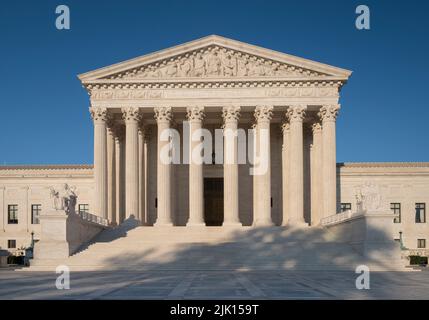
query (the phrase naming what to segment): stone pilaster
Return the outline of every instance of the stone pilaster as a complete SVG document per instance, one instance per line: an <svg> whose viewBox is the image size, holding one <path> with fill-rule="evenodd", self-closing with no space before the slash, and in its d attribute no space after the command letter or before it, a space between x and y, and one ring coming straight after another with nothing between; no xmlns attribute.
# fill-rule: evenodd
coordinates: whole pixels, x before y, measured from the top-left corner
<svg viewBox="0 0 429 320"><path fill-rule="evenodd" d="M324 195L323 197L324 201L323 218L337 213L336 184L336 119L340 107L337 103L333 105L324 105L320 110L319 115L322 121L322 150L323 156L323 185Z"/></svg>
<svg viewBox="0 0 429 320"><path fill-rule="evenodd" d="M305 223L304 216L304 175L303 152L303 121L305 114L306 106L302 105L290 106L286 115L290 124L290 146L289 187L289 225L302 225Z"/></svg>
<svg viewBox="0 0 429 320"><path fill-rule="evenodd" d="M290 168L289 170L290 164L290 125L287 121L281 125L283 139L282 148L282 225L284 226L288 224L289 220L289 187L290 189L289 181L290 177L289 176Z"/></svg>
<svg viewBox="0 0 429 320"><path fill-rule="evenodd" d="M224 124L224 220L223 225L230 226L241 225L239 217L239 190L238 157L238 120L240 116L240 106L228 106L223 108L222 113Z"/></svg>
<svg viewBox="0 0 429 320"><path fill-rule="evenodd" d="M126 219L131 218L138 219L139 211L139 174L138 165L139 161L138 150L138 124L141 118L140 110L136 107L124 107L122 110L123 118L125 122L126 130L126 197Z"/></svg>
<svg viewBox="0 0 429 320"><path fill-rule="evenodd" d="M155 118L157 122L158 131L157 156L157 218L155 226L170 226L174 223L172 222L171 193L171 164L170 159L162 159L164 149L168 148L169 142L165 137L170 136L164 132L169 131L172 118L172 112L171 107L157 107L154 109L155 113ZM164 139L160 138L164 133Z"/></svg>
<svg viewBox="0 0 429 320"><path fill-rule="evenodd" d="M189 175L189 219L187 225L190 226L198 226L205 225L204 216L204 191L203 168L203 159L201 150L202 144L201 136L202 122L204 118L204 107L199 106L187 107L187 118L190 124L189 137L190 152Z"/></svg>
<svg viewBox="0 0 429 320"><path fill-rule="evenodd" d="M270 123L272 116L273 106L257 106L254 115L257 123L256 134L256 153L259 159L259 163L255 164L260 168L255 172L256 176L256 210L254 210L254 225L259 226L269 226L273 225L271 214L271 176L270 139Z"/></svg>
<svg viewBox="0 0 429 320"><path fill-rule="evenodd" d="M107 108L101 107L91 107L90 112L94 125L94 178L95 186L94 190L95 198L94 204L95 204L94 212L95 214L104 218L108 218L108 205L107 201L108 197L107 164L107 140L106 131L108 115Z"/></svg>
<svg viewBox="0 0 429 320"><path fill-rule="evenodd" d="M323 180L322 173L323 175L322 166L322 128L321 123L317 122L312 124L313 140L311 151L311 218L311 225L318 225L322 217L323 207Z"/></svg>

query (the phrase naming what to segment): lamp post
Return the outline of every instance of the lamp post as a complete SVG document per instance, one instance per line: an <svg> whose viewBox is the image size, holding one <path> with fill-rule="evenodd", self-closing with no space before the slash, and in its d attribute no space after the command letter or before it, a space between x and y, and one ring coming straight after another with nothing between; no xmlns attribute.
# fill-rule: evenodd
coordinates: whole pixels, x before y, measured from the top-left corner
<svg viewBox="0 0 429 320"><path fill-rule="evenodd" d="M31 234L31 245L30 245L33 250L34 248L34 231L32 231Z"/></svg>
<svg viewBox="0 0 429 320"><path fill-rule="evenodd" d="M403 244L402 233L402 231L399 231L400 239L400 248L401 250L405 250L406 249Z"/></svg>

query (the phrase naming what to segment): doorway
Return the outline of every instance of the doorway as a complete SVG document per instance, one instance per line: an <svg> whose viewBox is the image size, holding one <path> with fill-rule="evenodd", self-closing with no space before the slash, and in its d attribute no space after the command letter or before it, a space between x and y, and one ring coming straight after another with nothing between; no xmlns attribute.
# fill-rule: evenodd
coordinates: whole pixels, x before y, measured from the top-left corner
<svg viewBox="0 0 429 320"><path fill-rule="evenodd" d="M223 178L204 178L204 212L205 222L207 226L221 226L223 222L224 218L224 203L223 199L224 194L223 189Z"/></svg>

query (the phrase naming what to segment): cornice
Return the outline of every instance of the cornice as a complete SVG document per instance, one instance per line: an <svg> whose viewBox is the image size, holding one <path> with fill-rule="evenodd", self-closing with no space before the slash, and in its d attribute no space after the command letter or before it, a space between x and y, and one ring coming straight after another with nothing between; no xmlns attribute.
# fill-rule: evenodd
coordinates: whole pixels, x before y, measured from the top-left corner
<svg viewBox="0 0 429 320"><path fill-rule="evenodd" d="M0 166L0 171L25 170L92 170L94 165L88 164L69 165L65 164L66 165L18 165L4 166Z"/></svg>
<svg viewBox="0 0 429 320"><path fill-rule="evenodd" d="M348 162L346 163L337 163L337 168L429 168L429 162Z"/></svg>

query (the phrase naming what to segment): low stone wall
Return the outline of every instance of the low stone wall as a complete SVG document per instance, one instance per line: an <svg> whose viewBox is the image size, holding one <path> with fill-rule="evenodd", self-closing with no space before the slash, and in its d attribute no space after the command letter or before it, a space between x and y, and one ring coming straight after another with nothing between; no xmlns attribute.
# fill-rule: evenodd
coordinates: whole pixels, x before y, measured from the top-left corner
<svg viewBox="0 0 429 320"><path fill-rule="evenodd" d="M62 210L54 210L52 211L40 216L41 232L40 241L35 244L34 253L34 260L53 259L61 259L66 258L74 253L85 243L89 241L93 238L100 232L108 227L106 225L87 220L76 214L66 214L66 212Z"/></svg>
<svg viewBox="0 0 429 320"><path fill-rule="evenodd" d="M392 234L392 222L394 215L390 212L384 210L379 212L362 212L345 215L340 219L327 219L323 225L334 237L335 241L348 243L355 250L365 258L369 264L374 263L381 266L404 266L407 262L401 259L401 255L400 244L393 239Z"/></svg>

